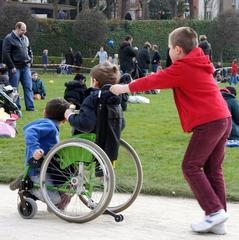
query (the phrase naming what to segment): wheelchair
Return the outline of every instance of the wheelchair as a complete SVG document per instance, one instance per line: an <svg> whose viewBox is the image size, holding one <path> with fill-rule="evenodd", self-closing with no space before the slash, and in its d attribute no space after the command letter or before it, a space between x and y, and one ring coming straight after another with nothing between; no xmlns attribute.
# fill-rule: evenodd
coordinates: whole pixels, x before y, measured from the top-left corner
<svg viewBox="0 0 239 240"><path fill-rule="evenodd" d="M134 149L125 141L121 139L116 167L113 168L111 161L103 150L98 145L94 143L95 138L95 134L82 134L78 137L65 140L55 145L47 155L42 163L40 171L40 179L38 183L33 182L28 178L29 165L26 166L21 182L18 193L19 197L18 206L18 211L21 217L25 219L30 219L34 217L37 212L37 205L36 200L40 200L31 191L35 189L40 190L43 200L46 204L48 209L58 217L69 222L84 223L92 220L103 214L108 214L114 217L116 222L120 222L124 219L123 215L118 213L128 208L136 199L142 187L143 175L140 159Z"/></svg>

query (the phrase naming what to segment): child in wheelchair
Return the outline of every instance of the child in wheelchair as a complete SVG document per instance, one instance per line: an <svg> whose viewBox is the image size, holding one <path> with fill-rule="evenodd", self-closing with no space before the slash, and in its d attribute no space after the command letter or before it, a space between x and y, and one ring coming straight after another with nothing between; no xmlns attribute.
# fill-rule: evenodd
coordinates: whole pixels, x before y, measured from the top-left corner
<svg viewBox="0 0 239 240"><path fill-rule="evenodd" d="M44 118L39 119L32 122L25 126L23 130L24 132L26 147L25 164L25 168L24 173L20 175L17 179L10 183L9 188L14 191L14 190L19 189L19 193L21 200L23 196L29 197L35 200L43 200L40 188L33 187L34 185L39 183L40 168L43 160L44 155L46 155L53 146L59 142L59 125L65 122L64 112L68 109L70 104L65 100L61 98L57 98L49 101L46 105L44 112ZM56 191L50 189L52 198L55 204L62 204L65 200L63 195ZM51 184L50 176L47 176L47 182Z"/></svg>
<svg viewBox="0 0 239 240"><path fill-rule="evenodd" d="M75 112L74 109L70 108L65 112L65 117L73 128L73 134L76 135L82 132L88 133L92 133L92 132L96 134L96 144L100 146L106 153L114 166L117 158L118 153L119 143L121 132L124 127L124 119L122 110L121 105L121 96L117 96L113 94L108 90L110 86L119 82L119 70L117 66L109 62L105 62L105 63L97 65L93 67L90 73L92 81L92 88L88 89L89 94L84 100L78 113ZM99 176L102 174L100 170L95 173Z"/></svg>

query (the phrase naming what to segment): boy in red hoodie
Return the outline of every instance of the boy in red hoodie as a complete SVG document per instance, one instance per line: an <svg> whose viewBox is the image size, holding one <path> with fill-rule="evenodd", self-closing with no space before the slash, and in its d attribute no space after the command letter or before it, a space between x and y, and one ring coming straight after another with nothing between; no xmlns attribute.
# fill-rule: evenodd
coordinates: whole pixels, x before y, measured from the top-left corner
<svg viewBox="0 0 239 240"><path fill-rule="evenodd" d="M225 189L222 168L222 164L224 156L224 146L231 130L231 116L227 106L213 77L214 68L209 59L198 46L198 37L196 32L192 29L188 27L179 27L169 34L169 53L173 64L169 67L154 74L144 77L125 85L115 85L111 87L111 91L117 95L128 92L141 92L156 89L173 89L174 97L182 127L185 132L193 132L192 136L185 154L182 166L183 173L201 207L205 212L205 218L200 222L191 225L192 230L196 232L212 232L216 234L225 234L224 222L227 220Z"/></svg>

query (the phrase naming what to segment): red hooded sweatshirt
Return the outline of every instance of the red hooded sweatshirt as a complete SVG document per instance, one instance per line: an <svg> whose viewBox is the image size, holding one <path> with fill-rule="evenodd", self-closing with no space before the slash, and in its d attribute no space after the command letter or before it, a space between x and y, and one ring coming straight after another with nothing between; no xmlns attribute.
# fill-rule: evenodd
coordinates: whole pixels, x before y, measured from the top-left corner
<svg viewBox="0 0 239 240"><path fill-rule="evenodd" d="M194 48L191 52L182 58L176 61L169 67L156 73L129 83L129 88L131 92L139 92L154 89L167 89L172 88L174 92L174 97L181 123L182 127L185 132L190 132L194 127L216 120L226 118L231 116L226 103L213 77L214 68L209 60L208 56L205 56L201 48Z"/></svg>

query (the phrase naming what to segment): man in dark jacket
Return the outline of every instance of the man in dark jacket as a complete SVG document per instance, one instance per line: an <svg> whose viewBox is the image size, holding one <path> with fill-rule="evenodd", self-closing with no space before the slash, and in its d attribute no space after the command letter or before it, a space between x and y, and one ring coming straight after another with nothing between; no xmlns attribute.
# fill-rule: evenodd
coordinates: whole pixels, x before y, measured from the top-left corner
<svg viewBox="0 0 239 240"><path fill-rule="evenodd" d="M239 104L236 98L236 89L233 87L229 86L221 89L221 92L224 99L226 100L227 104L232 116L232 129L230 135L228 139L231 140L235 140L239 141Z"/></svg>
<svg viewBox="0 0 239 240"><path fill-rule="evenodd" d="M75 66L81 67L83 63L83 60L82 55L80 51L77 51L74 57L75 63L74 62ZM75 71L75 72L79 73L80 72L80 68L76 68Z"/></svg>
<svg viewBox="0 0 239 240"><path fill-rule="evenodd" d="M120 70L124 73L128 73L131 75L135 68L135 64L133 60L136 56L136 52L132 47L132 43L133 39L131 36L127 36L123 42L122 43L119 50L119 54Z"/></svg>
<svg viewBox="0 0 239 240"><path fill-rule="evenodd" d="M72 48L69 48L67 53L65 55L65 64L68 65L74 65L74 56ZM68 66L68 69L67 74L72 74L73 70L71 66Z"/></svg>
<svg viewBox="0 0 239 240"><path fill-rule="evenodd" d="M149 42L145 42L143 48L138 50L137 59L139 70L139 78L144 77L148 74L149 67L150 61L150 56L149 51L151 47L151 44Z"/></svg>
<svg viewBox="0 0 239 240"><path fill-rule="evenodd" d="M33 93L32 88L32 80L31 76L30 65L32 62L33 57L28 38L25 35L26 31L26 27L25 23L21 22L17 22L15 26L15 30L14 30L6 36L3 42L3 61L7 66L9 70L10 84L18 89L19 81L20 81L23 87L24 95L25 106L27 111L34 111ZM21 109L19 98L16 102L20 110Z"/></svg>

